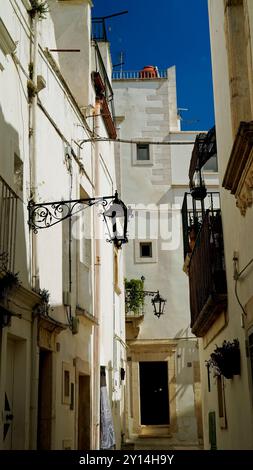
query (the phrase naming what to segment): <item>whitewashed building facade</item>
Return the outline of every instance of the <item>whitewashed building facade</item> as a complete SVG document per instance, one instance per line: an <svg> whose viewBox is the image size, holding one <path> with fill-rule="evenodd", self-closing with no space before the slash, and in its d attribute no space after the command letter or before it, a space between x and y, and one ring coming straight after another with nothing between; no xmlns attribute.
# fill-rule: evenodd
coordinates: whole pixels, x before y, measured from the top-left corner
<svg viewBox="0 0 253 470"><path fill-rule="evenodd" d="M181 210L185 192L189 191L188 184L188 171L194 142L198 132L181 132L177 107L175 66L163 71L150 66L136 72L114 72L113 83L119 137L129 143L116 144L118 186L126 203L132 207L134 216L130 224L129 244L126 249L126 276L127 280L144 278L144 291L158 292L166 301L164 313L159 318L155 316L151 300L154 296L145 296L145 306L138 314L131 312L126 312L126 322L128 378L127 397L128 439L137 439L144 436L167 438L176 446L195 445L202 441L202 425L199 362L197 338L191 333L188 285L188 280L183 271L183 240L181 222ZM210 191L217 191L218 183L217 173L212 172L205 175L207 185ZM175 145L162 144L174 141Z"/></svg>
<svg viewBox="0 0 253 470"><path fill-rule="evenodd" d="M1 288L0 311L0 409L1 449L88 449L111 445L120 448L124 411L124 383L121 371L125 369L125 335L123 283L123 250L117 250L112 243L106 243L105 228L97 206L88 207L80 213L34 233L29 225L28 202L41 203L91 198L97 196L113 196L116 189L115 165L113 143L93 141L94 133L115 138L113 116L103 109L111 104L105 91L110 88L110 61L108 45L97 45L91 38L91 2L87 0L79 1L48 1L49 10L42 19L35 6L39 3L26 0L11 0L0 4L0 131L1 139L0 170L0 222ZM106 444L100 420L100 372L105 378L108 402L113 416L111 439ZM55 213L43 222L46 212L40 212L40 224L56 222L54 215L61 219L66 213L66 206L60 214L54 206ZM94 77L100 77L103 89L99 89Z"/></svg>

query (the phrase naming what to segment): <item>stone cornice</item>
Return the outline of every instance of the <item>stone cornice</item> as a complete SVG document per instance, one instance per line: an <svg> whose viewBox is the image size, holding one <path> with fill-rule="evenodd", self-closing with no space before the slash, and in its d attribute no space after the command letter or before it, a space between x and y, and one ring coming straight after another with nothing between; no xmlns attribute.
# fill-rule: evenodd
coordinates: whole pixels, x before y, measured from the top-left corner
<svg viewBox="0 0 253 470"><path fill-rule="evenodd" d="M231 194L235 195L237 208L238 207L242 215L245 215L247 208L251 206L253 201L253 194L252 196L253 188L253 121L248 122L241 122L235 139L229 160L222 184L225 189L230 190Z"/></svg>

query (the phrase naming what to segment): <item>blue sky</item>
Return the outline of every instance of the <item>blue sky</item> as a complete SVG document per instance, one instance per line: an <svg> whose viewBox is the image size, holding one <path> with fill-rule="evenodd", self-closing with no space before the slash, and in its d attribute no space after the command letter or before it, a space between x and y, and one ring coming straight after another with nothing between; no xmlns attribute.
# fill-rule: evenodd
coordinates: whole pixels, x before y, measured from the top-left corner
<svg viewBox="0 0 253 470"><path fill-rule="evenodd" d="M213 99L209 34L207 4L207 0L94 0L93 16L105 16L125 10L129 13L106 21L109 40L111 44L112 59L114 64L119 63L121 50L124 56L123 70L138 70L147 65L155 65L164 70L169 66L176 65L177 79L177 96L179 108L187 108L189 111L182 111L182 130L207 130L214 125Z"/></svg>

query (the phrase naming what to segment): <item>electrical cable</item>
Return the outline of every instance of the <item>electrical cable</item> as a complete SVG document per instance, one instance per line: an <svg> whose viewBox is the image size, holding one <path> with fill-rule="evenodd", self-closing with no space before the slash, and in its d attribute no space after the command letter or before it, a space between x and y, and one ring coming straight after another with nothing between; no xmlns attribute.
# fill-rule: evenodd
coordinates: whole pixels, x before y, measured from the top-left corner
<svg viewBox="0 0 253 470"><path fill-rule="evenodd" d="M127 139L116 138L116 139L99 136L95 137L94 136L89 139L81 140L79 146L80 144L80 149L84 143L92 142L97 141L103 142L101 141L108 142L110 141L120 143L139 144L143 144L144 142L142 141ZM195 141L184 142L164 141L146 141L145 140L145 144L152 145L194 145Z"/></svg>
<svg viewBox="0 0 253 470"><path fill-rule="evenodd" d="M241 276L246 270L253 262L253 257L247 264L240 272L236 274L235 281L235 295L238 303L241 308L242 312L243 312L244 316L247 316L247 313L244 308L239 298L237 290L237 285L238 281Z"/></svg>
<svg viewBox="0 0 253 470"><path fill-rule="evenodd" d="M250 266L250 263L251 265L253 261L253 257L248 263L238 274L238 278L242 275L245 270Z"/></svg>
<svg viewBox="0 0 253 470"><path fill-rule="evenodd" d="M247 314L241 302L240 301L237 291L237 283L238 279L236 279L235 282L235 295L238 303L241 308L242 312L243 312L244 316L247 316Z"/></svg>

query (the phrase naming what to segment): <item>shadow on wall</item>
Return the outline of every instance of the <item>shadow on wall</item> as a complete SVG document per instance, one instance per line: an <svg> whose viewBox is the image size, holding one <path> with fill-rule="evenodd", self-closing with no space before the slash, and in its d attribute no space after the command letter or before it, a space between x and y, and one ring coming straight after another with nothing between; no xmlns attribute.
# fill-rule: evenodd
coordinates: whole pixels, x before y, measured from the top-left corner
<svg viewBox="0 0 253 470"><path fill-rule="evenodd" d="M176 351L176 364L177 384L182 386L186 385L193 384L193 368L195 363L199 361L198 344L197 339L198 338L194 339L191 334L189 337L189 328L179 330L174 337L178 338L178 343Z"/></svg>
<svg viewBox="0 0 253 470"><path fill-rule="evenodd" d="M23 195L23 162L21 158L19 140L19 136L16 130L8 123L6 122L1 106L0 108L0 175L7 184L15 193L18 197L17 202L17 211L15 214L14 220L16 223L16 235L15 244L13 243L10 255L15 257L14 262L14 271L19 273L19 279L24 287L29 287L29 266L27 256L27 252L25 232L25 224L27 224L28 218L27 202ZM4 217L2 213L0 220L0 230L4 225L6 231L8 222L5 215ZM8 237L14 236L14 225L9 221L9 228L10 226ZM5 195L0 195L2 199L1 203L3 204ZM8 216L10 221L10 211L8 211Z"/></svg>

